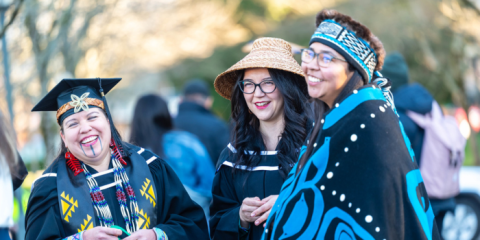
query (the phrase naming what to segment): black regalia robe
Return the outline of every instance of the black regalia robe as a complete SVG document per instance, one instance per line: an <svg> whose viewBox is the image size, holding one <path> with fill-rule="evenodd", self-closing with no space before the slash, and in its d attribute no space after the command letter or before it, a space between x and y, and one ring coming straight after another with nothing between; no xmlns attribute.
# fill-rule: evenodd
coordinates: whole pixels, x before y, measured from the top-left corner
<svg viewBox="0 0 480 240"><path fill-rule="evenodd" d="M150 229L155 227L164 231L169 239L209 239L207 222L202 208L192 201L179 179L167 163L149 151L129 144L131 155L130 160L126 159L127 163L124 167L127 173L135 166L145 166L139 170L146 173L147 167L152 180L142 180L140 189L136 189L135 185L132 180L134 176L128 176L135 192L136 197L139 202L139 208L146 209L141 206L142 202L155 205L154 212L140 211L139 228ZM86 217L80 216L87 210L83 208L91 208L92 204L90 196L75 195L83 189L68 192L68 189L60 190L63 186L56 180L62 175L59 171L64 165L65 160L63 156L58 159L45 171L43 176L35 181L29 201L26 216L26 240L41 239L63 239L83 230L87 230L100 225L95 212L86 212L92 214ZM112 214L114 224L126 229L125 223L120 210L120 205L116 197L114 174L110 163L110 169L99 173L92 168L86 166L97 182L103 194ZM80 223L69 228L73 221ZM81 172L78 176L85 178L85 174ZM133 161L141 164L135 165ZM79 187L73 184L74 188Z"/></svg>
<svg viewBox="0 0 480 240"><path fill-rule="evenodd" d="M211 216L210 223L211 238L215 240L232 239L237 239L241 236L247 239L260 239L263 232L263 223L257 227L251 222L247 237L239 230L239 224L240 222L239 211L243 201L246 198L258 197L263 199L271 195L278 195L284 180L279 172L279 163L276 155L277 151L261 151L261 160L257 166L249 168L243 165L234 165L237 153L236 149L230 144L221 153L217 166L217 171L214 179L212 191L213 200L210 209ZM232 175L232 168L235 166L241 170Z"/></svg>
<svg viewBox="0 0 480 240"><path fill-rule="evenodd" d="M269 216L263 239L357 239L394 239L423 240L440 239L429 200L409 141L398 118L393 109L386 101L381 90L370 84L353 93L325 114L323 120L314 124L322 124L322 131L313 144L314 150L302 169L296 174L298 163L291 171ZM301 155L307 149L303 145Z"/></svg>

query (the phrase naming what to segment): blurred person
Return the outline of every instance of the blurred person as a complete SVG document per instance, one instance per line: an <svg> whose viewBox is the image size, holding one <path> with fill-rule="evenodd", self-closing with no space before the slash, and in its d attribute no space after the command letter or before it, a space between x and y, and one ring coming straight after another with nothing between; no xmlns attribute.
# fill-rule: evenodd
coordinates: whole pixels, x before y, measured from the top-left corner
<svg viewBox="0 0 480 240"><path fill-rule="evenodd" d="M0 189L3 194L2 198L0 198L0 239L4 240L10 239L9 227L13 226L13 220L12 216L13 212L13 191L12 176L10 172L14 172L13 171L17 161L17 156L14 137L12 131L12 127L8 125L4 119L3 115L0 113L0 185Z"/></svg>
<svg viewBox="0 0 480 240"><path fill-rule="evenodd" d="M57 158L33 184L26 215L26 239L124 239L128 240L139 239L208 239L208 229L205 215L200 207L192 201L174 171L160 158L149 150L126 143L121 138L113 123L105 96L121 79L120 78L98 79L62 79L31 111L55 111L62 141L61 152Z"/></svg>
<svg viewBox="0 0 480 240"><path fill-rule="evenodd" d="M185 187L191 198L203 208L208 218L209 214L209 207L212 196L211 191L215 170L209 155L203 144L191 133L184 131L175 130L173 124L171 116L169 112L167 102L159 96L151 94L143 96L137 101L131 125L131 133L130 142L150 150L165 159L175 172Z"/></svg>
<svg viewBox="0 0 480 240"><path fill-rule="evenodd" d="M212 239L260 239L264 229L264 222L267 218L283 183L291 168L298 158L300 147L306 136L312 122L307 122L306 106L307 96L307 88L302 70L299 65L293 57L290 44L282 39L274 38L259 38L253 44L253 48L249 54L216 78L214 85L216 90L222 97L231 100L233 126L231 141L223 151L219 159L213 187L213 199L210 209L212 216L210 221Z"/></svg>
<svg viewBox="0 0 480 240"><path fill-rule="evenodd" d="M439 239L439 235L427 194L408 139L405 135L397 115L390 95L388 81L377 72L382 67L385 51L379 39L373 35L367 27L347 16L334 10L321 10L316 17L317 28L311 38L309 48L302 50L302 68L305 73L310 97L319 99L323 104L323 108L316 112L315 125L300 153L301 157L290 173L274 206L267 221L263 239L433 239Z"/></svg>
<svg viewBox="0 0 480 240"><path fill-rule="evenodd" d="M12 126L8 123L0 111L0 186L0 190L3 194L2 198L0 198L0 239L5 240L10 239L10 233L9 228L13 226L14 190L20 187L28 172L22 160L15 147L16 143L15 136Z"/></svg>
<svg viewBox="0 0 480 240"><path fill-rule="evenodd" d="M465 141L461 135L453 120L453 129L449 132L448 123L443 122L444 118L440 108L431 95L423 86L417 83L408 84L409 80L408 67L402 55L398 52L394 52L386 57L382 72L385 77L390 79L392 83L392 91L395 101L397 112L407 135L410 141L425 182L426 189L429 196L437 225L440 233L442 232L444 216L449 211L453 212L456 204L454 198L458 193L459 188L458 177L442 176L446 167L447 171L459 169L462 162L455 163L451 166L450 162L455 162L450 159L451 152L459 152L452 149L463 142L463 149L460 144L460 157L458 160L463 161ZM426 130L434 131L436 133L430 134L426 138ZM443 136L445 140L438 142L431 142ZM424 145L434 147L425 150L427 152L422 151ZM430 180L432 175L437 176L433 184ZM437 123L440 129L432 129ZM428 162L432 157L434 162ZM452 190L450 182L454 185ZM442 143L447 141L447 145ZM446 161L441 161L446 157ZM428 174L431 170L433 174ZM439 184L444 186L435 186ZM442 155L437 156L437 153ZM428 161L421 161L424 159Z"/></svg>
<svg viewBox="0 0 480 240"><path fill-rule="evenodd" d="M188 82L184 86L182 99L179 105L178 114L174 120L174 124L176 128L189 132L197 136L206 148L214 166L223 149L229 140L229 128L223 121L211 112L211 108L213 104L213 99L210 93L209 87L201 79L196 79Z"/></svg>

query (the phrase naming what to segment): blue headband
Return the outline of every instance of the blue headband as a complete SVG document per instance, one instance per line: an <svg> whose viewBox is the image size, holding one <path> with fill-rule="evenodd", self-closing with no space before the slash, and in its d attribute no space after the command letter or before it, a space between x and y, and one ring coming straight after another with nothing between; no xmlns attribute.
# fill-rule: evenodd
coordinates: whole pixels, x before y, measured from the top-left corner
<svg viewBox="0 0 480 240"><path fill-rule="evenodd" d="M331 19L327 19L320 23L320 24L311 38L309 45L310 45L314 42L319 42L332 48L341 54L351 64L357 69L367 83L370 83L375 72L375 68L377 64L377 57L374 51L367 42L360 38L353 32L347 29Z"/></svg>

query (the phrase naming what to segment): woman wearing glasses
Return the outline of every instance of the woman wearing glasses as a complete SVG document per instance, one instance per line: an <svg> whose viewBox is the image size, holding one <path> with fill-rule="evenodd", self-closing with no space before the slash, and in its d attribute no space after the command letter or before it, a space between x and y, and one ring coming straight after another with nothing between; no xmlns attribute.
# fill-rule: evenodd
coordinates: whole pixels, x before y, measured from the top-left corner
<svg viewBox="0 0 480 240"><path fill-rule="evenodd" d="M316 123L312 132L303 146L298 163L293 167L269 216L263 239L430 239L440 239L439 235L425 188L408 139L399 120L389 91L388 80L382 77L377 71L381 69L385 53L382 43L363 25L349 17L333 10L323 10L316 17L317 28L310 41L310 48L302 51L302 68L305 72L309 95L320 100L321 105L316 113Z"/></svg>
<svg viewBox="0 0 480 240"><path fill-rule="evenodd" d="M252 51L243 59L216 78L214 85L217 92L222 96L231 100L232 116L234 124L231 142L224 150L219 158L212 191L213 199L210 209L212 217L210 221L212 239L260 239L264 226L264 222L267 218L283 183L291 168L298 159L300 147L308 132L307 126L312 126L311 122L307 123L305 103L307 99L307 88L301 68L292 56L290 44L284 40L272 38L262 38L254 41Z"/></svg>

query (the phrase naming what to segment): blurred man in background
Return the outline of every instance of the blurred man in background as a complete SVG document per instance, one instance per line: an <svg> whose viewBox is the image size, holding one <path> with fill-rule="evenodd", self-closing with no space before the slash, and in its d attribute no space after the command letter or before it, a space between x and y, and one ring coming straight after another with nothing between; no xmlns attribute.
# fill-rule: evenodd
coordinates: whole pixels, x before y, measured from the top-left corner
<svg viewBox="0 0 480 240"><path fill-rule="evenodd" d="M449 211L454 211L455 205L454 196L458 194L458 172L463 161L465 141L461 135L455 121L443 116L441 109L430 93L421 85L417 83L408 84L408 67L403 57L400 53L396 52L386 56L382 72L383 76L391 80L392 84L391 90L394 96L394 101L400 120L404 127L405 132L409 139L422 175L424 182L434 212L436 223L441 234L442 231L444 215ZM451 150L457 147L456 151ZM451 154L454 152L459 154Z"/></svg>
<svg viewBox="0 0 480 240"><path fill-rule="evenodd" d="M187 131L197 136L206 148L215 166L222 150L226 147L229 141L229 130L226 124L220 119L213 114L210 110L213 104L213 100L209 88L203 80L195 79L186 83L184 87L182 99L179 108L177 117L175 119L175 127L179 129Z"/></svg>

